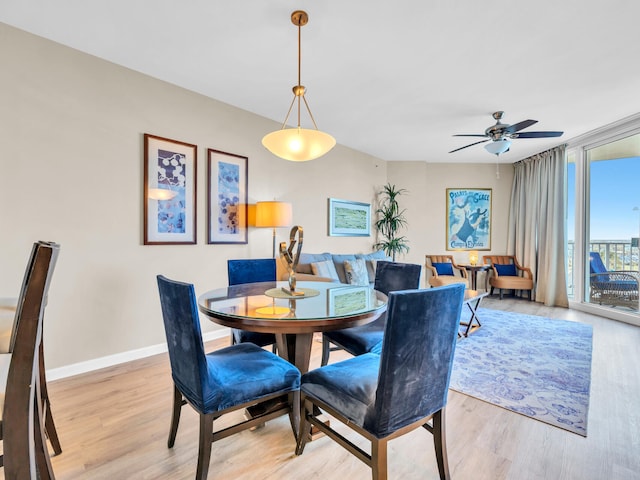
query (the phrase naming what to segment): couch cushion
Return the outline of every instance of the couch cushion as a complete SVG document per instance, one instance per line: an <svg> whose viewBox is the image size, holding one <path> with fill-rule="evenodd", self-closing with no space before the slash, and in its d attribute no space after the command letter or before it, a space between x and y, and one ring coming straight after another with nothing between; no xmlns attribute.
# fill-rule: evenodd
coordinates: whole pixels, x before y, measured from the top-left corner
<svg viewBox="0 0 640 480"><path fill-rule="evenodd" d="M329 260L324 261L316 262L311 263L313 274L318 276L330 278L337 280L339 279L338 275L335 268L333 261Z"/></svg>
<svg viewBox="0 0 640 480"><path fill-rule="evenodd" d="M302 252L300 256L298 265L296 271L298 273L313 274L311 264L315 262L320 262L333 259L330 253L322 253L318 254L308 253Z"/></svg>
<svg viewBox="0 0 640 480"><path fill-rule="evenodd" d="M367 268L369 279L369 283L375 283L375 273L378 260L379 261L392 261L392 258L387 256L383 250L380 250L375 252L367 254L357 254L355 258L361 258L365 260Z"/></svg>
<svg viewBox="0 0 640 480"><path fill-rule="evenodd" d="M354 260L345 260L344 265L347 283L354 285L367 286L369 285L369 276L367 270L366 264L364 259L356 259Z"/></svg>
<svg viewBox="0 0 640 480"><path fill-rule="evenodd" d="M335 268L338 275L339 281L342 283L348 283L347 280L345 271L344 266L344 261L349 260L351 261L356 259L356 254L334 254L332 256Z"/></svg>

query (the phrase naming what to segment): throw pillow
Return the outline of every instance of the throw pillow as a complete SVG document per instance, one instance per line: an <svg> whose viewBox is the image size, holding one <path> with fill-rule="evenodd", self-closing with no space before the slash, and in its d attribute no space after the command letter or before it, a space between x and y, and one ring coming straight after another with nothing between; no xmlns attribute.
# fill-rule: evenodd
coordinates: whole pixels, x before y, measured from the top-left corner
<svg viewBox="0 0 640 480"><path fill-rule="evenodd" d="M378 260L376 259L371 259L369 260L365 260L366 264L369 282L370 283L374 283L375 281L375 274L377 266Z"/></svg>
<svg viewBox="0 0 640 480"><path fill-rule="evenodd" d="M330 278L336 281L339 281L338 275L333 262L334 261L328 260L320 262L315 262L311 263L311 267L314 275Z"/></svg>
<svg viewBox="0 0 640 480"><path fill-rule="evenodd" d="M494 266L499 276L517 276L517 274L515 264L494 264Z"/></svg>
<svg viewBox="0 0 640 480"><path fill-rule="evenodd" d="M436 262L432 263L432 265L436 270L439 276L440 275L447 275L452 276L454 275L453 270L452 264L449 262L443 262L441 263Z"/></svg>
<svg viewBox="0 0 640 480"><path fill-rule="evenodd" d="M347 282L352 285L367 286L369 285L369 278L366 265L365 260L361 259L356 259L354 260L345 260L344 265Z"/></svg>

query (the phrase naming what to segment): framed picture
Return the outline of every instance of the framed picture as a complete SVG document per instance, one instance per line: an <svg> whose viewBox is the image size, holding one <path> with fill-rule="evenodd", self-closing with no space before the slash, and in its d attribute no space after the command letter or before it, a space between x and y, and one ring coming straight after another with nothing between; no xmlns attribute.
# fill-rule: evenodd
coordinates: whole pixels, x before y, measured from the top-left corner
<svg viewBox="0 0 640 480"><path fill-rule="evenodd" d="M148 134L144 134L144 245L182 244L196 244L196 183L197 149L195 145Z"/></svg>
<svg viewBox="0 0 640 480"><path fill-rule="evenodd" d="M328 234L331 236L370 236L371 216L371 204L328 198Z"/></svg>
<svg viewBox="0 0 640 480"><path fill-rule="evenodd" d="M248 157L241 156L212 149L208 149L208 174L207 179L208 189L207 214L208 222L208 244L248 244L247 205L248 195L247 191L248 181Z"/></svg>
<svg viewBox="0 0 640 480"><path fill-rule="evenodd" d="M474 189L468 188L460 189L448 188L446 192L446 250L491 250L492 189Z"/></svg>
<svg viewBox="0 0 640 480"><path fill-rule="evenodd" d="M375 293L368 287L346 287L332 288L328 290L327 303L328 301L328 311L331 316L340 316L353 314L369 310L371 307L373 298L375 298Z"/></svg>

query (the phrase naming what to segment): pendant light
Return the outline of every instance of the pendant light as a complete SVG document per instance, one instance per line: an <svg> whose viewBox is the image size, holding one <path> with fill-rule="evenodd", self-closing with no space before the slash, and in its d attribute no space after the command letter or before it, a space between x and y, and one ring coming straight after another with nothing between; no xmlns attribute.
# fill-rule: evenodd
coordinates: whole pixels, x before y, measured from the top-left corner
<svg viewBox="0 0 640 480"><path fill-rule="evenodd" d="M330 135L318 129L305 96L305 88L301 83L301 27L308 23L308 16L306 12L298 10L291 14L291 22L298 27L298 84L292 88L294 96L281 129L268 134L262 139L262 145L275 155L286 160L299 162L311 160L318 158L330 151L336 145L336 140ZM302 101L313 123L314 129L306 129L301 127L300 121ZM293 107L297 100L297 128L287 128L286 124Z"/></svg>

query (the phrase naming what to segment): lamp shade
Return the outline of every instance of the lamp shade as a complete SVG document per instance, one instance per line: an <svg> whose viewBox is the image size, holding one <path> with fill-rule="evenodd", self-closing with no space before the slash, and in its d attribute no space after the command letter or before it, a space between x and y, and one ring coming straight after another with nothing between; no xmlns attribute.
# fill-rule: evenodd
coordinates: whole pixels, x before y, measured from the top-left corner
<svg viewBox="0 0 640 480"><path fill-rule="evenodd" d="M484 147L488 152L493 154L498 155L507 151L510 147L511 141L507 139L502 139L500 140L493 141L489 143Z"/></svg>
<svg viewBox="0 0 640 480"><path fill-rule="evenodd" d="M256 202L256 214L255 223L256 227L264 227L273 228L290 226L292 222L292 205L286 202L268 201Z"/></svg>
<svg viewBox="0 0 640 480"><path fill-rule="evenodd" d="M265 148L275 155L286 160L299 162L312 160L322 156L329 152L336 145L336 140L330 135L324 132L317 130L297 127L295 128L286 128L269 133L262 139L262 143Z"/></svg>

